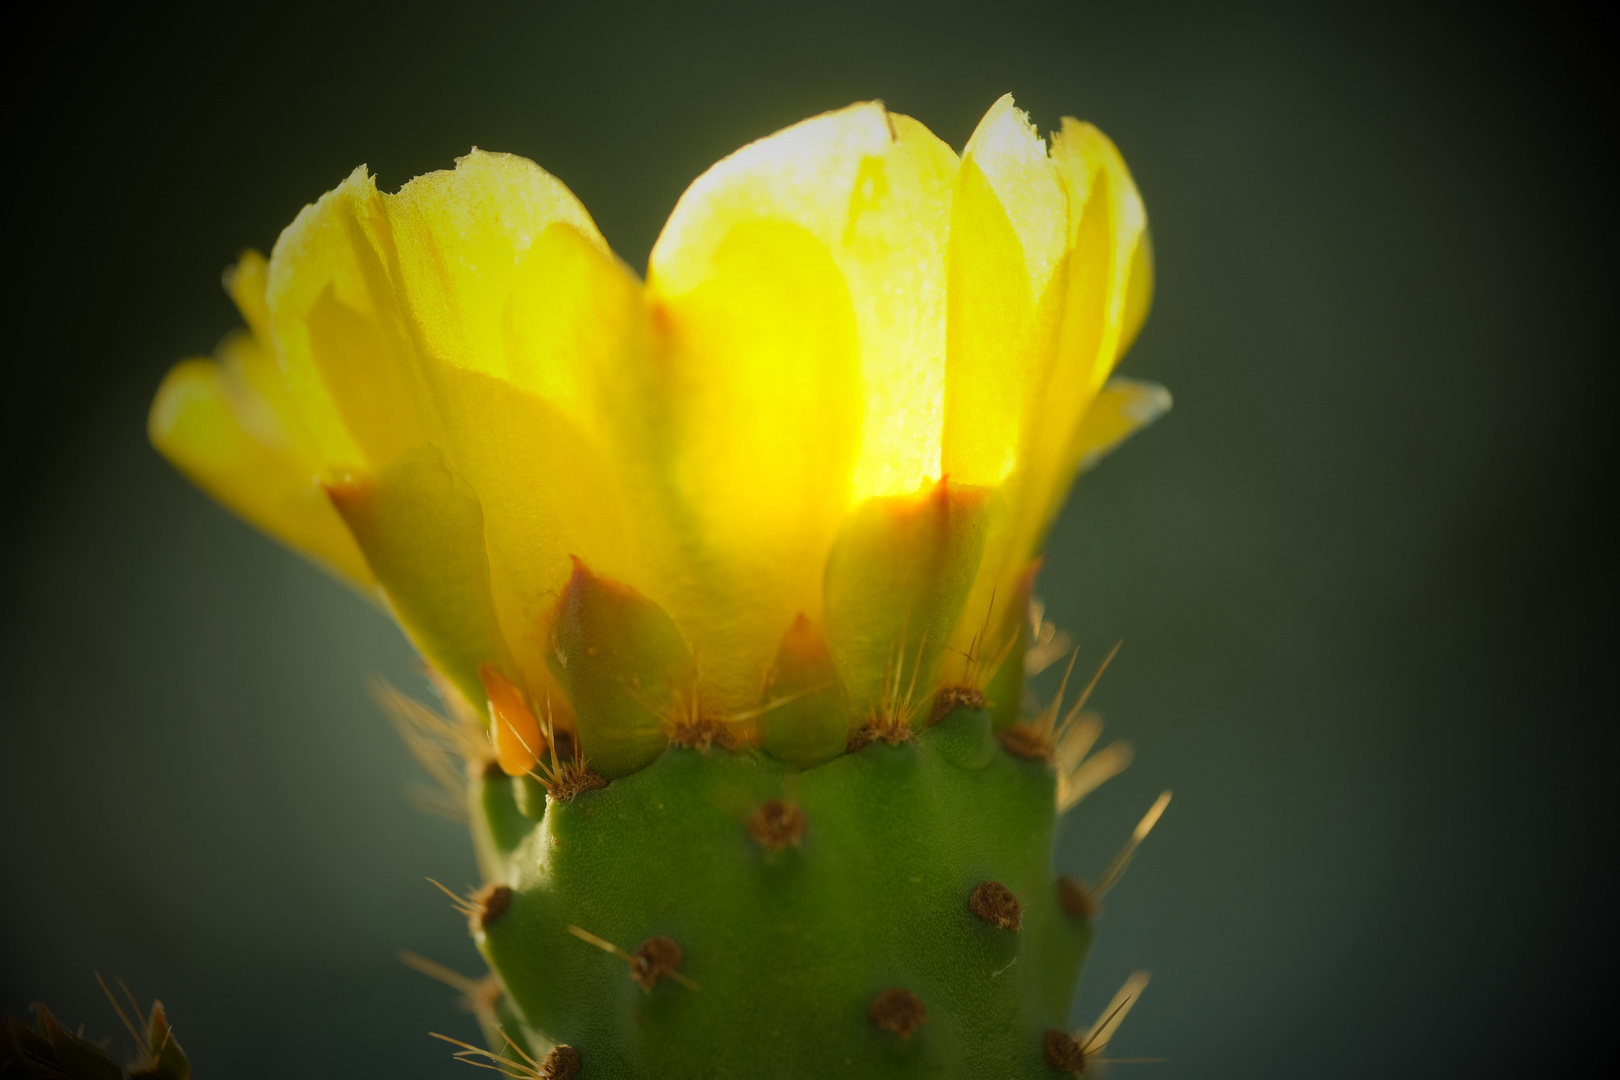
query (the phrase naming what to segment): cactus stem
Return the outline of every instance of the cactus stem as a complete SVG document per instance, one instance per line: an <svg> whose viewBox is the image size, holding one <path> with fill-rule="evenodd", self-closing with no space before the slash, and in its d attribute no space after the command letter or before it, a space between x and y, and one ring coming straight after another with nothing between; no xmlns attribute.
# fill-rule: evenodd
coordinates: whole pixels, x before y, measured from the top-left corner
<svg viewBox="0 0 1620 1080"><path fill-rule="evenodd" d="M796 805L777 799L771 799L759 805L750 816L747 822L748 831L755 840L768 851L779 851L791 847L798 847L807 827L808 820L804 811Z"/></svg>
<svg viewBox="0 0 1620 1080"><path fill-rule="evenodd" d="M666 976L693 990L699 989L698 984L677 970L684 959L684 950L672 939L656 936L646 939L633 955L613 943L575 925L569 925L566 930L577 938L625 961L629 966L631 978L646 991L650 992L660 979Z"/></svg>
<svg viewBox="0 0 1620 1080"><path fill-rule="evenodd" d="M869 1008L869 1017L872 1023L880 1029L899 1036L903 1040L908 1040L927 1018L927 1010L923 1002L913 994L902 988L891 988L878 995Z"/></svg>
<svg viewBox="0 0 1620 1080"><path fill-rule="evenodd" d="M977 886L970 895L968 906L973 915L985 922L1004 930L1018 932L1022 925L1022 907L1017 897L1002 882L988 881Z"/></svg>

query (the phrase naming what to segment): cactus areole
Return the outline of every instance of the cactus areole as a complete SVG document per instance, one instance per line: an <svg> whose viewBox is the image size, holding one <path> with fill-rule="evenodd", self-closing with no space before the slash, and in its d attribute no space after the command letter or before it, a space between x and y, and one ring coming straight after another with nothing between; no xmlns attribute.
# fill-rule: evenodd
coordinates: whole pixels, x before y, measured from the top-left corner
<svg viewBox="0 0 1620 1080"><path fill-rule="evenodd" d="M460 987L482 1021L488 1045L456 1052L514 1078L1032 1077L1089 1071L1146 981L1135 976L1090 1030L1068 1031L1071 999L1102 894L1115 882L1167 800L1163 796L1095 885L1053 874L1055 819L1130 759L1120 743L1091 754L1101 727L1081 692L1026 709L1025 677L1067 654L1030 595L1042 541L1073 478L1169 407L1162 387L1111 375L1148 312L1153 269L1142 202L1117 150L1097 129L1068 119L1047 143L1007 96L993 105L959 157L917 122L868 102L816 117L741 149L692 183L653 249L645 282L615 258L583 207L560 182L523 158L479 152L384 195L363 168L299 215L266 259L249 251L226 278L248 328L167 376L149 417L153 444L208 493L380 602L426 658L449 719L391 690L384 693L426 760L468 808L483 886L457 899L490 972L473 979L415 960Z"/></svg>

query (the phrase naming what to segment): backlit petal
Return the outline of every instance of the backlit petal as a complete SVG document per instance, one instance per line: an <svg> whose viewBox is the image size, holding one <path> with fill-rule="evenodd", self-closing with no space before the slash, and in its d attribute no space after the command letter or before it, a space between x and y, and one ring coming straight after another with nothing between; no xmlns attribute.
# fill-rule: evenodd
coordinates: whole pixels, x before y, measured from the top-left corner
<svg viewBox="0 0 1620 1080"><path fill-rule="evenodd" d="M667 608L693 644L709 702L723 709L752 708L782 635L799 612L819 613L823 561L846 508L861 419L857 341L847 290L825 246L801 226L756 220L733 227L709 261L707 275L688 291L660 298L667 345L667 387L661 397L667 420L647 448L652 461L664 463L669 503L663 521L646 530L671 540L648 593Z"/></svg>
<svg viewBox="0 0 1620 1080"><path fill-rule="evenodd" d="M530 695L539 701L549 680L544 661L545 616L569 572L569 555L586 555L605 571L636 581L620 484L599 421L614 416L612 394L628 392L619 376L644 361L651 334L638 282L614 259L582 207L560 182L524 158L473 151L455 169L420 176L395 195L381 194L363 170L304 212L278 243L271 270L270 309L294 398L329 468L369 471L411 449L434 445L480 503L499 617Z"/></svg>
<svg viewBox="0 0 1620 1080"><path fill-rule="evenodd" d="M1125 330L1139 327L1151 295L1151 256L1145 244L1146 222L1141 200L1115 146L1094 127L1067 118L1053 141L1050 165L1063 187L1065 212L1061 228L1066 250L1031 323L1039 336L1021 357L1010 358L1001 369L968 368L981 373L977 384L955 379L958 354L970 361L980 354L966 344L957 351L956 322L952 327L952 377L947 398L990 413L990 425L968 429L968 439L980 442L979 461L998 448L1008 455L1003 495L1010 514L988 541L984 569L954 640L964 648L995 595L1009 596L1019 574L1040 545L1080 465L1077 434L1101 386L1128 343ZM960 241L968 274L985 274L995 256L989 251L972 251L953 233L953 259ZM970 188L971 148L961 190ZM974 290L963 290L971 316ZM947 450L959 443L948 428ZM974 235L995 235L985 225ZM958 193L959 216L966 198ZM1023 379L1021 394L1012 390Z"/></svg>
<svg viewBox="0 0 1620 1080"><path fill-rule="evenodd" d="M712 260L732 228L748 222L767 221L796 225L824 245L844 278L859 338L863 438L853 472L852 498L907 492L940 475L939 437L944 395L945 257L956 155L915 119L887 112L880 103L862 103L800 123L740 150L709 170L683 195L651 256L650 277L654 288L667 293L685 292L708 274Z"/></svg>
<svg viewBox="0 0 1620 1080"><path fill-rule="evenodd" d="M1169 390L1158 384L1116 376L1109 381L1098 394L1076 434L1072 452L1081 471L1088 470L1130 436L1152 423L1170 409L1172 400Z"/></svg>
<svg viewBox="0 0 1620 1080"><path fill-rule="evenodd" d="M166 375L149 412L149 435L155 447L198 486L251 523L364 588L371 577L364 560L316 480L318 466L293 448L280 421L256 394L231 356L255 347L240 339L224 348L225 362L197 359L180 362Z"/></svg>
<svg viewBox="0 0 1620 1080"><path fill-rule="evenodd" d="M1054 356L1062 315L1062 289L1065 280L1068 200L1058 171L1027 119L1007 95L988 111L968 145L957 181L950 236L946 385L943 443L943 472L962 483L998 485L1015 470Z"/></svg>

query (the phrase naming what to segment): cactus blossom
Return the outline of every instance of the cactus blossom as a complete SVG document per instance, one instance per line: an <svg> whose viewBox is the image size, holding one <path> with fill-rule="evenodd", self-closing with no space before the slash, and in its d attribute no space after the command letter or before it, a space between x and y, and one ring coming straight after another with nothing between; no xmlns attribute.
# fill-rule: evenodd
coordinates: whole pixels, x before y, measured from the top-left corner
<svg viewBox="0 0 1620 1080"><path fill-rule="evenodd" d="M1131 986L1089 1033L1065 1027L1099 892L1051 873L1055 816L1123 763L1123 754L1088 756L1097 724L1055 700L1031 716L1023 710L1025 669L1049 643L1027 616L1038 549L1075 475L1169 406L1161 386L1110 376L1149 309L1153 269L1143 204L1116 148L1096 128L1066 118L1048 146L1008 96L994 103L959 156L915 120L866 102L807 120L745 147L703 173L680 199L652 251L644 282L616 256L565 185L525 158L477 151L386 195L363 167L298 215L266 258L249 251L225 279L247 325L209 358L180 362L163 381L149 417L153 444L208 494L384 603L439 678L467 765L465 794L485 887L459 900L492 975L469 985L491 1045L461 1051L517 1077L1035 1076L1086 1070L1135 996Z"/></svg>

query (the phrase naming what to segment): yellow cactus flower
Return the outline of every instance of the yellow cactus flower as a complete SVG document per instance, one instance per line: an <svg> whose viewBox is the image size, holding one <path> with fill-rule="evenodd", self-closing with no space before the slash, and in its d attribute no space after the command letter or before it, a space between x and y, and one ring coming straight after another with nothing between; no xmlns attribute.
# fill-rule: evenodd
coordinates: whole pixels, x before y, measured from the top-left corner
<svg viewBox="0 0 1620 1080"><path fill-rule="evenodd" d="M1066 118L1048 146L1008 95L993 105L959 156L916 121L867 102L809 119L741 149L698 178L681 198L652 251L645 282L614 255L584 208L561 182L524 158L478 151L385 195L363 167L296 217L267 259L249 252L226 280L248 326L209 360L185 360L168 374L150 411L152 442L191 479L243 517L384 600L422 653L482 712L504 718L499 758L514 773L532 765L544 713L610 778L640 767L685 719L716 724L741 741L795 738L759 707L837 686L854 726L875 719L921 725L941 687L985 687L988 652L1022 623L1022 582L1075 474L1169 405L1163 388L1109 376L1148 311L1153 267L1142 201L1116 148L1096 128ZM610 624L628 652L600 657L591 627ZM585 696L596 728L574 727Z"/></svg>

